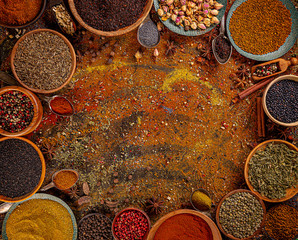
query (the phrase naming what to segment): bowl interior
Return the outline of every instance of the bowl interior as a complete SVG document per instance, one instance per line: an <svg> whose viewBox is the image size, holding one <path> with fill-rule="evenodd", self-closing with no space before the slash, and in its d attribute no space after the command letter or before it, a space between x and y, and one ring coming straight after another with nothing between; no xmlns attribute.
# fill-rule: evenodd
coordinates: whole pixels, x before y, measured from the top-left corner
<svg viewBox="0 0 298 240"><path fill-rule="evenodd" d="M292 144L286 141L277 139L271 139L273 140L268 140L259 144L252 150L247 158L246 163L245 161L244 175L246 183L251 191L253 193L256 195L261 199L268 202L276 202L274 203L286 201L294 196L298 193L298 188L293 187L287 190L286 195L285 197L278 199L271 199L261 195L261 194L254 190L253 186L250 184L249 179L248 173L249 169L249 162L254 154L257 152L255 151L261 150L265 148L267 144L271 143L278 144L283 143L287 145L290 149L298 151L298 148Z"/></svg>
<svg viewBox="0 0 298 240"><path fill-rule="evenodd" d="M77 225L75 217L72 211L68 205L63 201L61 199L51 195L47 194L38 193L27 199L24 201L17 203L16 203L10 208L5 217L4 220L2 228L2 236L4 240L8 240L8 238L6 232L6 227L7 221L10 215L18 205L19 205L26 201L34 199L42 199L51 200L56 202L60 204L67 209L67 210L70 215L72 221L73 229L73 235L72 240L76 240L77 238Z"/></svg>
<svg viewBox="0 0 298 240"><path fill-rule="evenodd" d="M11 62L11 68L14 76L21 85L26 88L33 92L39 93L46 94L52 93L60 90L67 85L70 81L75 71L76 67L76 56L75 51L72 45L66 37L60 33L56 31L49 29L37 29L32 31L31 31L22 36L16 43L12 50L10 62ZM69 48L72 59L71 69L68 77L65 81L60 87L53 89L48 90L32 88L28 86L18 77L14 64L14 60L17 50L19 44L28 36L32 34L38 33L40 32L49 32L57 35L66 43Z"/></svg>
<svg viewBox="0 0 298 240"><path fill-rule="evenodd" d="M263 218L258 229L257 230L254 234L246 238L241 239L242 240L250 239L257 235L261 230L264 224L265 220L266 212L266 208L264 203L255 193L245 189L239 189L232 191L224 196L219 203L216 210L216 219L217 225L223 234L229 238L235 240L241 240L238 238L237 238L230 234L226 233L221 224L219 220L219 214L220 208L225 199L236 193L241 192L247 192L251 194L256 197L262 206L263 210Z"/></svg>
<svg viewBox="0 0 298 240"><path fill-rule="evenodd" d="M255 54L249 53L241 49L234 41L231 35L231 33L229 27L230 21L234 11L243 3L248 0L236 0L231 7L228 13L227 18L226 24L227 34L230 41L237 52L246 57L251 59L264 62L264 61L268 61L281 57L291 49L295 43L298 35L298 12L295 7L291 0L280 0L284 5L290 12L292 21L291 32L289 36L286 39L285 43L277 50L276 51L261 55L257 55Z"/></svg>
<svg viewBox="0 0 298 240"><path fill-rule="evenodd" d="M43 0L42 3L42 5L40 11L36 17L32 20L28 22L23 25L9 25L5 24L0 21L0 26L7 28L23 28L27 27L32 24L34 23L42 16L47 4L47 0Z"/></svg>
<svg viewBox="0 0 298 240"><path fill-rule="evenodd" d="M22 196L14 198L7 197L2 195L0 195L0 201L7 202L19 202L29 198L35 194L39 189L41 186L43 182L45 177L46 167L45 161L42 153L38 147L32 142L29 140L25 138L19 137L5 137L0 139L0 142L3 141L10 139L18 139L22 141L24 141L31 145L37 152L40 158L40 159L42 166L42 170L39 182L37 186L30 192Z"/></svg>

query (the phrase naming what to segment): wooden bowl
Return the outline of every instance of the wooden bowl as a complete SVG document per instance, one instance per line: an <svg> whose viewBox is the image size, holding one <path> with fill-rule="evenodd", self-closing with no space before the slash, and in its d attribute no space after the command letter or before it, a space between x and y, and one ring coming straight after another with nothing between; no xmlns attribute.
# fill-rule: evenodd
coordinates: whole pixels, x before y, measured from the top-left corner
<svg viewBox="0 0 298 240"><path fill-rule="evenodd" d="M288 80L292 80L298 82L298 76L292 75L283 75L285 76L281 76L272 81L266 88L263 94L262 103L264 110L266 114L271 120L277 124L288 127L298 126L298 121L290 123L286 123L279 121L272 116L268 110L267 106L266 105L266 98L268 91L271 87L271 86L277 82L282 81L288 79Z"/></svg>
<svg viewBox="0 0 298 240"><path fill-rule="evenodd" d="M0 89L0 96L5 93L9 91L18 91L23 93L27 96L28 96L31 101L33 105L34 110L33 108L34 113L33 118L31 122L28 127L21 131L12 133L4 130L0 127L0 133L1 135L13 137L14 136L23 136L28 134L35 130L39 125L42 119L43 114L43 110L42 105L38 97L30 91L24 88L16 86L8 86Z"/></svg>
<svg viewBox="0 0 298 240"><path fill-rule="evenodd" d="M75 7L74 0L68 0L68 1L70 8L71 11L73 15L79 23L82 26L89 31L97 35L110 37L122 35L131 31L138 27L145 19L149 13L151 9L153 2L153 0L147 0L147 3L139 19L133 24L129 26L119 29L115 31L104 31L98 30L92 27L85 23L81 17L78 13Z"/></svg>
<svg viewBox="0 0 298 240"><path fill-rule="evenodd" d="M22 36L16 43L13 48L10 61L11 63L11 68L14 76L21 85L26 88L32 91L33 92L45 94L53 93L60 90L67 85L70 81L75 71L76 67L76 56L75 51L72 45L66 37L60 33L56 31L49 29L37 29L32 31L31 31ZM41 32L49 32L57 35L64 40L64 41L68 46L69 47L72 59L72 64L69 76L62 85L57 88L48 90L32 88L28 86L20 80L16 72L14 64L14 60L17 50L18 46L26 37L35 33L39 33Z"/></svg>
<svg viewBox="0 0 298 240"><path fill-rule="evenodd" d="M36 151L38 154L39 155L42 166L42 171L38 185L29 193L28 193L25 195L18 197L14 198L10 198L2 195L0 195L0 201L7 202L19 202L27 199L34 195L39 189L41 186L43 182L45 177L46 167L45 161L42 153L40 150L34 143L27 139L22 137L3 137L5 138L0 138L0 142L3 141L10 139L18 139L22 141L24 141L31 145Z"/></svg>
<svg viewBox="0 0 298 240"><path fill-rule="evenodd" d="M7 28L23 28L27 27L32 24L36 22L43 14L45 10L47 3L47 2L48 1L44 0L43 1L40 11L36 17L32 20L22 25L9 25L5 24L0 21L0 26Z"/></svg>
<svg viewBox="0 0 298 240"><path fill-rule="evenodd" d="M222 238L220 233L215 223L208 217L204 214L194 210L184 209L179 209L181 210L176 210L172 212L169 213L158 220L151 229L147 238L147 240L154 240L154 237L158 229L161 225L164 222L168 219L176 215L181 214L189 214L197 216L203 219L209 226L213 235L213 239L216 240L221 240Z"/></svg>
<svg viewBox="0 0 298 240"><path fill-rule="evenodd" d="M298 193L298 185L297 183L296 188L294 187L291 188L286 191L286 196L282 198L278 199L271 199L261 195L261 194L254 190L253 186L250 184L248 176L249 164L249 162L254 154L255 154L257 150L263 149L270 143L283 143L287 145L290 149L298 151L298 148L292 144L286 141L277 139L271 139L273 140L268 140L263 142L258 145L252 150L248 156L246 161L245 164L244 172L245 180L250 190L260 198L265 201L274 203L286 201L294 196Z"/></svg>
<svg viewBox="0 0 298 240"><path fill-rule="evenodd" d="M250 193L257 198L261 205L262 205L263 211L263 218L261 222L259 227L254 234L246 238L242 238L241 240L246 240L251 239L258 234L259 234L265 222L266 210L265 204L264 203L260 197L256 194L255 193L245 189L239 189L232 191L227 194L222 198L217 207L216 212L216 219L217 225L223 234L229 238L235 240L240 240L240 238L237 238L230 234L226 233L221 224L219 220L219 214L220 208L225 199L236 193L242 192L246 192Z"/></svg>
<svg viewBox="0 0 298 240"><path fill-rule="evenodd" d="M115 218L113 219L112 226L112 234L114 238L114 240L120 240L120 239L116 237L114 230L114 227L116 220L119 216L121 214L126 211L137 211L143 214L146 218L148 222L148 230L146 234L144 236L142 240L145 240L146 239L148 234L151 227L151 223L149 218L147 214L143 211L137 208L126 208L120 211L120 212L116 214Z"/></svg>

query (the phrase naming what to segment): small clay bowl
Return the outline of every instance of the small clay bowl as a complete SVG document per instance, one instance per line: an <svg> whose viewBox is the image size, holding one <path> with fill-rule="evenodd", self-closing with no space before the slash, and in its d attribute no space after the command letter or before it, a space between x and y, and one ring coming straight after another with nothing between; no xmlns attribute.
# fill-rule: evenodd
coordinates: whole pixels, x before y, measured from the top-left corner
<svg viewBox="0 0 298 240"><path fill-rule="evenodd" d="M216 212L216 219L217 225L221 232L226 236L231 239L236 240L247 240L251 239L260 233L263 226L265 222L266 210L265 204L264 203L261 198L257 197L259 196L253 192L250 191L245 189L239 189L232 191L227 194L222 198L217 207ZM256 197L256 198L260 203L263 209L263 218L258 229L250 236L245 238L237 238L232 235L227 233L223 228L219 220L219 214L220 208L225 199L236 193L240 193L238 192L247 192L251 194Z"/></svg>
<svg viewBox="0 0 298 240"><path fill-rule="evenodd" d="M36 17L30 21L22 25L9 25L5 24L0 21L0 26L7 28L15 28L13 29L20 28L24 28L29 26L30 25L31 25L37 21L43 14L45 10L47 3L47 1L46 0L42 0L42 5L40 11Z"/></svg>
<svg viewBox="0 0 298 240"><path fill-rule="evenodd" d="M143 211L137 208L126 208L122 210L118 213L116 215L112 223L112 233L115 240L121 240L117 237L116 237L114 229L116 220L123 212L130 211L137 211L143 214L147 220L148 222L148 229L142 240L148 239L147 237L150 229L151 227L151 223L149 218L147 214Z"/></svg>
<svg viewBox="0 0 298 240"><path fill-rule="evenodd" d="M147 0L146 6L144 8L143 12L137 21L131 25L117 30L115 31L102 31L94 28L85 23L77 11L75 5L74 0L68 0L69 5L72 13L75 18L79 23L82 26L89 31L97 35L102 36L112 37L122 35L131 31L137 28L145 19L149 13L152 7L153 1L154 0Z"/></svg>
<svg viewBox="0 0 298 240"><path fill-rule="evenodd" d="M282 143L287 145L290 149L298 151L298 148L292 144L286 141L277 139L271 139L273 140L268 140L261 143L254 148L250 153L247 158L246 163L245 161L244 175L246 183L251 191L255 194L261 199L265 201L270 202L276 203L285 201L295 196L298 192L298 185L297 183L296 188L294 187L291 188L286 191L286 196L282 198L278 199L271 199L261 195L261 194L254 190L253 186L250 184L249 179L248 173L249 169L249 162L254 154L256 153L256 151L263 149L270 143L278 144Z"/></svg>
<svg viewBox="0 0 298 240"><path fill-rule="evenodd" d="M147 238L147 240L154 240L154 237L158 229L165 221L174 216L181 214L188 214L197 216L204 220L207 223L211 230L213 237L214 240L221 240L222 238L219 230L216 225L209 217L202 213L194 210L184 209L179 209L181 210L176 210L172 212L171 212L166 215L162 217L155 223L151 229Z"/></svg>
<svg viewBox="0 0 298 240"><path fill-rule="evenodd" d="M285 76L281 76L272 81L266 88L263 94L262 103L264 110L266 114L271 120L277 124L287 127L289 127L298 126L298 121L290 123L285 123L278 120L273 117L268 110L266 103L266 98L268 91L271 87L274 84L281 81L286 80L292 80L298 82L298 76L290 75L283 75Z"/></svg>
<svg viewBox="0 0 298 240"><path fill-rule="evenodd" d="M3 137L5 138L0 138L0 142L3 141L10 139L18 139L22 141L24 141L32 146L38 154L42 165L42 170L39 182L38 184L31 192L19 197L14 198L10 198L2 195L0 195L0 201L7 202L18 202L23 201L29 198L35 194L39 189L41 186L43 182L45 177L46 167L45 161L42 153L40 150L34 143L27 139L22 137Z"/></svg>
<svg viewBox="0 0 298 240"><path fill-rule="evenodd" d="M67 85L70 81L75 71L76 67L76 56L75 51L72 45L66 37L60 33L56 31L49 29L38 29L31 31L22 36L16 43L13 48L10 61L11 63L11 68L14 76L21 85L26 88L32 91L32 92L44 94L48 94L56 92L60 90ZM64 40L64 41L68 46L71 54L72 60L72 64L69 76L68 77L62 85L57 88L48 90L32 88L26 85L18 76L16 72L14 64L14 60L17 50L19 44L28 36L36 33L40 33L41 32L49 32L57 35Z"/></svg>
<svg viewBox="0 0 298 240"><path fill-rule="evenodd" d="M42 105L38 97L30 91L22 87L14 86L8 86L0 89L0 96L5 93L9 91L18 91L23 93L27 96L28 96L31 101L33 105L34 110L33 108L34 113L33 118L31 122L28 127L21 131L12 133L4 130L0 127L0 134L6 136L14 137L15 136L23 136L28 134L35 130L39 125L42 119L43 114L43 110Z"/></svg>

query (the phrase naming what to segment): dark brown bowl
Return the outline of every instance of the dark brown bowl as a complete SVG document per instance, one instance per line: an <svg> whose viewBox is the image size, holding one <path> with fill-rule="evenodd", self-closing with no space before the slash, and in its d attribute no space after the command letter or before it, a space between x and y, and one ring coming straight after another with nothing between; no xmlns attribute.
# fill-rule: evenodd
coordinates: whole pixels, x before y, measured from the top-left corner
<svg viewBox="0 0 298 240"><path fill-rule="evenodd" d="M261 230L265 222L266 210L265 204L264 203L261 198L260 198L254 193L248 190L244 189L239 189L232 191L227 194L222 198L217 207L216 212L216 222L218 227L223 234L229 238L235 240L247 240L251 239L260 233ZM219 220L219 214L220 208L225 199L238 192L247 192L251 194L256 197L256 198L260 203L263 209L263 218L258 229L254 232L254 234L248 237L244 238L237 238L230 234L226 233L221 224Z"/></svg>
<svg viewBox="0 0 298 240"><path fill-rule="evenodd" d="M47 4L47 0L43 0L43 4L38 15L32 20L28 22L23 25L7 25L3 23L2 24L0 20L0 26L7 28L23 28L27 27L32 24L36 22L43 14L45 10Z"/></svg>

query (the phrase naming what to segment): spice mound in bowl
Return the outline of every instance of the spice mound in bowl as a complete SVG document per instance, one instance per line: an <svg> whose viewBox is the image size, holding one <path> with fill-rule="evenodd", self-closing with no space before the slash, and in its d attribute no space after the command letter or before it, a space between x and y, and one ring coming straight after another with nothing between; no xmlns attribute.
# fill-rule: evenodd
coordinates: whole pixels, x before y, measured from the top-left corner
<svg viewBox="0 0 298 240"><path fill-rule="evenodd" d="M225 235L233 239L242 239L251 237L261 228L262 224L265 214L265 207L262 201L249 191L247 190L235 190L229 194L224 197L218 206L216 219L219 227Z"/></svg>
<svg viewBox="0 0 298 240"><path fill-rule="evenodd" d="M112 232L115 239L116 240L120 240L124 239L131 240L145 240L148 234L150 227L150 221L148 216L142 211L138 209L134 208L128 208L119 212L115 217L112 224Z"/></svg>
<svg viewBox="0 0 298 240"><path fill-rule="evenodd" d="M265 147L260 149L255 152L251 158L248 163L248 178L249 182L255 191L257 191L260 195L270 199L281 199L285 197L289 188L296 187L297 183L298 152L289 148L286 144L282 143L274 143L270 142L272 143L265 144Z"/></svg>
<svg viewBox="0 0 298 240"><path fill-rule="evenodd" d="M31 193L35 190L37 191L36 187L43 181L44 174L43 169L42 162L39 154L32 145L25 141L20 138L6 138L2 141L0 141L0 183L0 194L1 200L19 198L26 195Z"/></svg>
<svg viewBox="0 0 298 240"><path fill-rule="evenodd" d="M78 240L82 240L105 239L113 239L111 228L112 224L111 220L107 217L103 215L96 213L92 214L90 214L86 216L80 221L78 231Z"/></svg>
<svg viewBox="0 0 298 240"><path fill-rule="evenodd" d="M261 55L276 51L284 44L291 31L292 21L290 12L282 2L278 0L247 0L242 3L232 14L229 25L229 30L232 38L235 44L244 51L256 55Z"/></svg>
<svg viewBox="0 0 298 240"><path fill-rule="evenodd" d="M32 199L22 203L15 208L11 213L8 218L6 223L6 227L5 231L8 239L12 240L27 239L32 239L32 235L34 234L34 239L57 240L73 240L73 226L72 219L68 211L64 206L57 202L52 200L44 199Z"/></svg>
<svg viewBox="0 0 298 240"><path fill-rule="evenodd" d="M140 17L146 5L147 0L112 0L108 1L102 0L74 0L75 7L78 13L84 22L93 28L98 30L105 31L116 31L122 28L128 27L136 22Z"/></svg>
<svg viewBox="0 0 298 240"><path fill-rule="evenodd" d="M42 93L51 93L61 89L70 79L75 69L75 54L72 46L64 36L52 30L42 29L38 29L24 35L16 44L12 52L11 64L13 73L16 78L24 87L28 88L32 91Z"/></svg>

